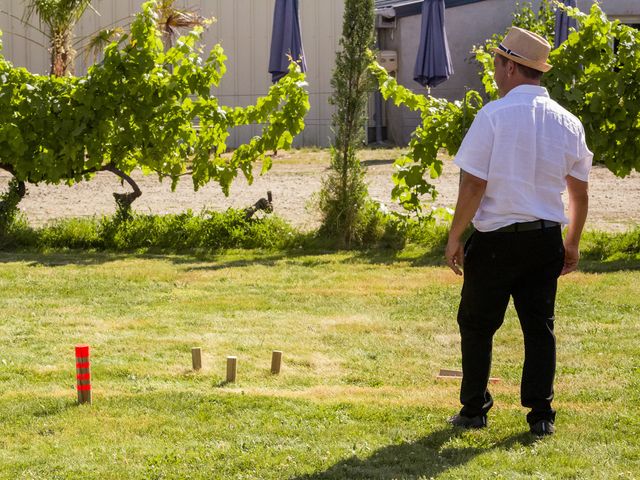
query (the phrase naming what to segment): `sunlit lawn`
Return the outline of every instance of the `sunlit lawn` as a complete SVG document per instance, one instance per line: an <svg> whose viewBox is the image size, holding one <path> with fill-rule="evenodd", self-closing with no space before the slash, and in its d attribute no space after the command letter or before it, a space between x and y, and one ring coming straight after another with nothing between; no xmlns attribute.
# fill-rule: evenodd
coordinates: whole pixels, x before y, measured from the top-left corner
<svg viewBox="0 0 640 480"><path fill-rule="evenodd" d="M185 257L90 254L0 254L0 478L93 478L97 479L162 478L276 479L563 478L587 479L640 478L640 263L625 264L626 271L611 265L606 273L596 264L561 281L557 313L558 371L556 387L557 435L539 442L528 434L523 408L519 406L519 381L523 348L518 323L512 308L495 341L493 375L503 380L492 387L496 402L487 431L462 432L449 428L444 419L457 411L458 382L435 379L440 368L459 368L459 342L455 317L461 280L412 249L400 255L347 253L289 256L240 252L202 260ZM92 345L93 406L76 406L73 346L82 342ZM225 385L225 359L229 354L238 356L238 383ZM271 350L284 351L284 366L280 376L269 374ZM198 373L191 372L191 347L202 347L204 368Z"/></svg>

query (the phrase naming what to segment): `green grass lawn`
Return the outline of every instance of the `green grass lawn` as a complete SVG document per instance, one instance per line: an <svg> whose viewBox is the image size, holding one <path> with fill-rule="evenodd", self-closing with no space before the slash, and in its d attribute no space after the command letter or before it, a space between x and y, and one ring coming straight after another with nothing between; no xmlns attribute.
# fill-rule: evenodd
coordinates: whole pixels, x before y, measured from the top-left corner
<svg viewBox="0 0 640 480"><path fill-rule="evenodd" d="M498 479L587 479L640 478L640 262L607 265L585 264L585 271L562 279L557 309L558 367L556 387L557 435L538 441L529 435L518 394L523 349L520 330L512 307L495 341L493 375L503 380L492 388L496 403L485 431L462 432L448 427L444 419L458 410L458 382L435 379L440 368L459 368L459 341L455 317L461 280L414 249L400 255L348 253L289 256L241 252L200 260L189 257L100 254L0 254L0 478L13 479L170 479ZM86 342L92 346L93 405L76 406L74 344ZM225 359L229 354L238 356L238 383L225 385ZM271 350L284 350L282 375L269 375ZM191 372L191 348L195 346L202 347L204 368L198 373Z"/></svg>

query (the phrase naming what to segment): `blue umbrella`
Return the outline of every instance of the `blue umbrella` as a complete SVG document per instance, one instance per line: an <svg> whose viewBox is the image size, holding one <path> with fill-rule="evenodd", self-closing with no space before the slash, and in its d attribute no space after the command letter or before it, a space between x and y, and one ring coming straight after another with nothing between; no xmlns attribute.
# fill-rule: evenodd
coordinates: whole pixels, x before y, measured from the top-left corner
<svg viewBox="0 0 640 480"><path fill-rule="evenodd" d="M299 17L299 11L298 0L276 0L273 23L272 39L269 66L269 71L272 75L272 82L276 82L288 73L290 61L289 57L300 63L303 72L307 71L302 41Z"/></svg>
<svg viewBox="0 0 640 480"><path fill-rule="evenodd" d="M555 48L557 48L565 41L566 41L569 35L569 29L572 28L577 29L577 21L573 18L569 17L565 11L561 9L557 9L556 13L555 34ZM564 4L570 7L577 7L576 0L562 0Z"/></svg>
<svg viewBox="0 0 640 480"><path fill-rule="evenodd" d="M414 71L414 80L426 87L434 87L447 80L454 72L446 36L444 17L445 4L444 0L424 0L422 8L422 24L420 44Z"/></svg>

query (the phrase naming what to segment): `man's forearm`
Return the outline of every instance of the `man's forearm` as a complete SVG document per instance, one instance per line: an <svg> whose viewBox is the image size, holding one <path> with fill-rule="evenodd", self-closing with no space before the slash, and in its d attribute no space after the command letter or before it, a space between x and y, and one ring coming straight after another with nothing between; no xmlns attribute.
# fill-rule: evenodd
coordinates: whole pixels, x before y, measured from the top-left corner
<svg viewBox="0 0 640 480"><path fill-rule="evenodd" d="M581 236L586 220L588 212L588 196L583 196L570 199L569 206L569 224L565 241L566 244L578 246L580 241Z"/></svg>
<svg viewBox="0 0 640 480"><path fill-rule="evenodd" d="M566 245L578 246L580 241L581 235L587 218L589 201L588 190L588 183L580 181L571 177L567 177L567 182L569 198L569 224L565 241Z"/></svg>
<svg viewBox="0 0 640 480"><path fill-rule="evenodd" d="M483 196L486 189L486 181L473 176L467 173L463 173L463 177L459 188L459 192L454 217L449 234L450 238L454 238L459 239L462 235L477 211Z"/></svg>

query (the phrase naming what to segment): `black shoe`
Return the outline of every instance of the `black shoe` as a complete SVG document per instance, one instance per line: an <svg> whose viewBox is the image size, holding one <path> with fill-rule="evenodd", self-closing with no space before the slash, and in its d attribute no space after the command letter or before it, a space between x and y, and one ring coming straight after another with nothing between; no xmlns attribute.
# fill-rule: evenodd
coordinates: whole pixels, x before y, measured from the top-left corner
<svg viewBox="0 0 640 480"><path fill-rule="evenodd" d="M471 417L464 416L459 413L448 420L451 425L467 429L476 429L483 428L487 427L487 415L482 415Z"/></svg>
<svg viewBox="0 0 640 480"><path fill-rule="evenodd" d="M551 435L555 432L554 423L549 420L540 420L535 423L530 425L530 429L531 433L539 437Z"/></svg>

